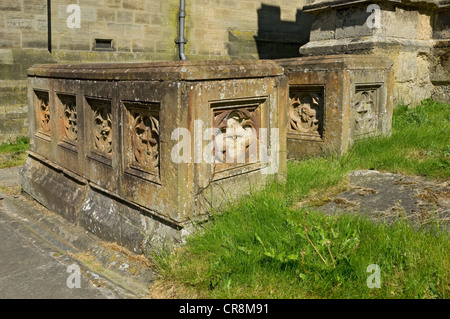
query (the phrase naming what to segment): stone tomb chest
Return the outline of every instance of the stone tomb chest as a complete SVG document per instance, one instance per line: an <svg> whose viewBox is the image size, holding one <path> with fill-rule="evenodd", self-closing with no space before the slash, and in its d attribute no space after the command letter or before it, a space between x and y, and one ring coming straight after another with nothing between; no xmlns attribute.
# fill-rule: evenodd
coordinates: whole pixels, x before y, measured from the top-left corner
<svg viewBox="0 0 450 319"><path fill-rule="evenodd" d="M288 108L289 116L287 130L287 159L297 159L328 152L345 153L354 141L365 137L390 134L391 130L393 106L392 93L393 85L392 62L385 58L369 55L331 55L329 56L307 57L277 60L279 64L285 68L285 73L289 79L289 94L290 102Z"/></svg>
<svg viewBox="0 0 450 319"><path fill-rule="evenodd" d="M21 170L21 181L24 190L47 207L104 239L114 241L135 251L142 251L147 240L152 244L169 239L179 241L186 232L190 221L201 220L208 216L210 210L263 185L269 180L284 180L286 167L286 130L270 130L286 126L287 79L281 67L270 61L203 61L133 64L36 65L28 71L28 90L31 145L27 162ZM242 148L228 148L229 144L234 144L238 139L244 140Z"/></svg>

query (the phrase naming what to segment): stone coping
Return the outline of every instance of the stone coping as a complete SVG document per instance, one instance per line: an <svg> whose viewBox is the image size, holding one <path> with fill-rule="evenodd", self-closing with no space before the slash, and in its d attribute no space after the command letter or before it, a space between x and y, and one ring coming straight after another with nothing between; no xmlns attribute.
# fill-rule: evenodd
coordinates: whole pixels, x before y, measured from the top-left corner
<svg viewBox="0 0 450 319"><path fill-rule="evenodd" d="M301 11L306 12L323 11L324 10L355 5L362 3L372 4L373 3L391 3L396 5L400 5L416 7L421 6L428 6L432 8L450 8L450 0L317 0L312 3L304 6Z"/></svg>
<svg viewBox="0 0 450 319"><path fill-rule="evenodd" d="M71 79L104 80L119 81L178 81L182 80L189 81L224 79L252 78L283 75L283 68L273 61L269 60L232 60L222 61L211 60L207 61L184 61L162 62L134 63L92 63L70 64L41 64L35 65L28 70L28 76Z"/></svg>
<svg viewBox="0 0 450 319"><path fill-rule="evenodd" d="M377 69L388 68L392 66L393 62L383 57L375 55L341 55L329 55L282 59L276 60L278 64L284 67L287 72L300 68L302 69L309 68L317 70L322 69L326 70L335 69Z"/></svg>
<svg viewBox="0 0 450 319"><path fill-rule="evenodd" d="M404 52L413 51L429 53L432 50L430 46L434 43L437 43L441 40L422 40L404 39L388 37L373 36L369 38L359 38L361 39L346 38L326 40L321 40L311 41L299 49L301 55L308 56L319 56L329 54L336 54L336 52L342 52L341 54L357 55L354 52L370 51L376 48L385 48L400 47ZM367 67L377 67L368 65Z"/></svg>

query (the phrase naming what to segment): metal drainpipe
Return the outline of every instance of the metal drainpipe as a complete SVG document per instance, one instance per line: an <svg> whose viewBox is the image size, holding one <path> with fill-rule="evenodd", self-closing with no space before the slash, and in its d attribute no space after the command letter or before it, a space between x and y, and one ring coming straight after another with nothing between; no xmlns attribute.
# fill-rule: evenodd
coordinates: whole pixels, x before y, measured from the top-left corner
<svg viewBox="0 0 450 319"><path fill-rule="evenodd" d="M51 0L47 0L47 14L48 24L47 28L48 36L48 50L51 54L52 52L52 29L51 22L52 24L51 15Z"/></svg>
<svg viewBox="0 0 450 319"><path fill-rule="evenodd" d="M186 17L185 10L185 0L180 0L179 21L179 37L177 43L178 41L179 47L179 54L180 60L186 60L185 49L186 40L184 35L185 31L185 15Z"/></svg>

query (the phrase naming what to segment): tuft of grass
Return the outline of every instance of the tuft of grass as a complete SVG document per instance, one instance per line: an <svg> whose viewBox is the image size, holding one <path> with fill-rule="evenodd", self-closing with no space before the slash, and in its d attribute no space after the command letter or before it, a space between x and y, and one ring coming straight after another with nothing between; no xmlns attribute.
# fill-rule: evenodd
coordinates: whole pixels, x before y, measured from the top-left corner
<svg viewBox="0 0 450 319"><path fill-rule="evenodd" d="M4 143L0 144L0 169L17 166L23 165L25 163L27 156L26 152L29 148L29 137L18 137L14 143Z"/></svg>
<svg viewBox="0 0 450 319"><path fill-rule="evenodd" d="M253 193L219 214L214 214L212 219L201 232L189 238L186 245L173 251L162 252L151 257L158 267L161 278L154 287L163 292L166 283L171 296L205 298L447 298L449 292L450 258L450 245L448 233L437 224L430 228L414 227L402 220L392 223L376 223L355 215L328 216L314 211L307 212L295 204L313 194L317 194L337 187L347 173L355 169L374 169L418 175L436 179L449 179L449 135L450 105L429 100L425 101L413 110L401 105L394 113L392 136L374 138L357 142L347 154L341 157L331 155L288 163L288 175L285 185L272 184L261 191ZM381 288L369 289L367 285L368 265L377 264L381 271Z"/></svg>
<svg viewBox="0 0 450 319"><path fill-rule="evenodd" d="M11 142L5 143L0 144L0 152L1 154L12 153L17 153L26 152L29 148L29 138L27 137L18 137L14 143Z"/></svg>

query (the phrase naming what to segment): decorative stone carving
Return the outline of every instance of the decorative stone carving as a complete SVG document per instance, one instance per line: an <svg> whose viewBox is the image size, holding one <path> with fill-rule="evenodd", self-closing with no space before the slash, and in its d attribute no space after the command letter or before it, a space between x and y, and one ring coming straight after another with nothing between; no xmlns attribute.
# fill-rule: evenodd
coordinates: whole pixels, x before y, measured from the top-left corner
<svg viewBox="0 0 450 319"><path fill-rule="evenodd" d="M110 157L112 156L112 130L111 107L111 102L106 100L92 99L88 99L88 104L90 105L92 112L92 116L93 122L91 123L92 127L93 139L94 143L93 144L94 150L100 153L105 156Z"/></svg>
<svg viewBox="0 0 450 319"><path fill-rule="evenodd" d="M361 86L356 87L354 108L352 112L354 121L354 134L355 138L376 133L377 127L377 88L372 86L373 87Z"/></svg>
<svg viewBox="0 0 450 319"><path fill-rule="evenodd" d="M219 164L219 168L226 164L243 163L252 163L257 161L258 157L258 149L260 121L260 117L258 105L249 107L217 109L214 112L214 127L218 129L214 139L215 143L215 162Z"/></svg>
<svg viewBox="0 0 450 319"><path fill-rule="evenodd" d="M69 142L77 142L78 138L77 121L77 114L76 97L69 95L59 95L58 93L58 97L61 101L63 114L62 113L63 135L63 139Z"/></svg>
<svg viewBox="0 0 450 319"><path fill-rule="evenodd" d="M159 112L159 105L152 103L131 103L125 103L128 113L128 130L127 135L129 135L129 144L128 148L131 148L131 155L129 160L129 166L140 169L155 175L159 176L160 154L160 135Z"/></svg>
<svg viewBox="0 0 450 319"><path fill-rule="evenodd" d="M39 132L44 134L50 136L50 116L49 97L49 93L47 92L39 91L35 91L35 92L37 99L37 110L38 126L38 130Z"/></svg>
<svg viewBox="0 0 450 319"><path fill-rule="evenodd" d="M290 92L289 127L288 129L289 133L297 135L299 138L306 139L321 140L322 136L323 118L323 93L321 89L315 89L315 90L299 88L292 88Z"/></svg>

